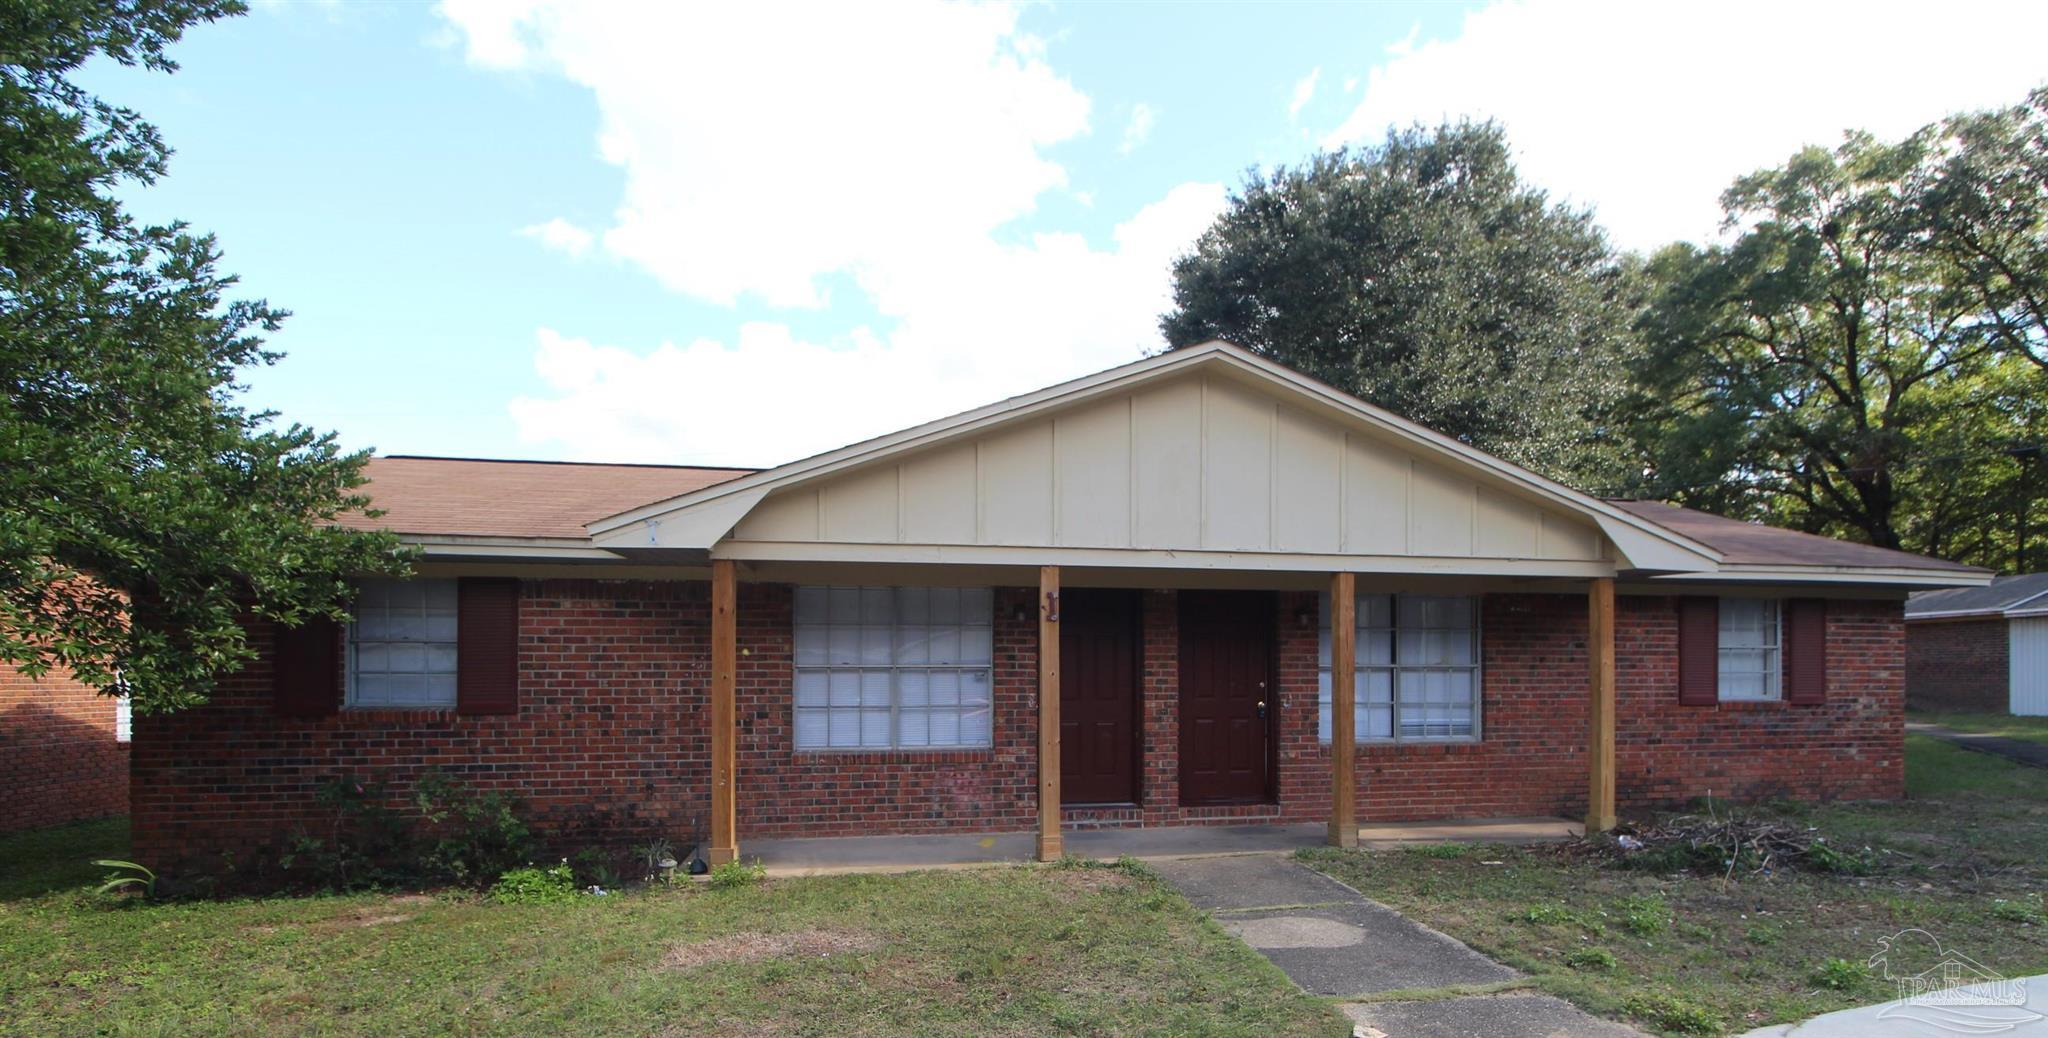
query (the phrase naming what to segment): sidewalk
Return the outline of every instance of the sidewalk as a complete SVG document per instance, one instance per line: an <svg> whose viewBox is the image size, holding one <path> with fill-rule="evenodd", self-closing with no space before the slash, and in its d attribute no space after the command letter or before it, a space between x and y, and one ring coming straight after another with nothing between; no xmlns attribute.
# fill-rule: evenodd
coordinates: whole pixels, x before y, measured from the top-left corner
<svg viewBox="0 0 2048 1038"><path fill-rule="evenodd" d="M1378 1038L1448 1038L1481 1035L1568 1035L1577 1038L1641 1038L1640 1031L1593 1017L1559 999L1522 990L1522 975L1361 895L1349 887L1277 854L1161 861L1153 866L1197 907L1209 911L1219 925L1267 957L1306 992L1338 998L1361 1034Z"/></svg>
<svg viewBox="0 0 2048 1038"><path fill-rule="evenodd" d="M2020 979L2027 994L2025 1006L1975 1005L1916 1005L1891 1002L1828 1014L1795 1024L1773 1026L1747 1032L1739 1038L1955 1038L1959 1035L1997 1035L2003 1038L2041 1038L2048 1035L2048 974ZM1956 990L1983 994L1990 985L1971 985Z"/></svg>
<svg viewBox="0 0 2048 1038"><path fill-rule="evenodd" d="M1924 722L1907 722L1905 727L1908 732L1933 737L1966 749L2002 757L2027 766L2048 769L2048 744L2020 739L1980 733L1964 732Z"/></svg>

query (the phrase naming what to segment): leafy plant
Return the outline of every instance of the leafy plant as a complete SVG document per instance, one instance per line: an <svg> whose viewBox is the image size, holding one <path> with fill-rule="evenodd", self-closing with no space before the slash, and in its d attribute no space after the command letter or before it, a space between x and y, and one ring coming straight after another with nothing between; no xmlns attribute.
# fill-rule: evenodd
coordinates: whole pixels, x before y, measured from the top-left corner
<svg viewBox="0 0 2048 1038"><path fill-rule="evenodd" d="M615 864L614 852L601 847L587 846L578 849L571 855L569 860L576 877L579 887L594 885L606 889L616 888L621 885L621 876Z"/></svg>
<svg viewBox="0 0 2048 1038"><path fill-rule="evenodd" d="M532 836L529 827L517 816L515 798L498 791L478 791L434 768L421 773L413 788L412 799L429 831L418 862L429 877L461 884L488 881L532 856Z"/></svg>
<svg viewBox="0 0 2048 1038"><path fill-rule="evenodd" d="M1524 922L1539 925L1549 925L1571 922L1574 918L1573 912L1561 905L1549 904L1539 904L1530 907L1518 916Z"/></svg>
<svg viewBox="0 0 2048 1038"><path fill-rule="evenodd" d="M1460 859L1467 856L1472 850L1471 846L1455 843L1439 843L1409 846L1403 848L1405 853L1427 858L1446 860Z"/></svg>
<svg viewBox="0 0 2048 1038"><path fill-rule="evenodd" d="M112 859L94 860L93 865L126 871L112 874L94 892L102 894L138 889L144 898L155 896L157 877L153 871L137 863Z"/></svg>
<svg viewBox="0 0 2048 1038"><path fill-rule="evenodd" d="M1810 978L1815 985L1831 990L1845 990L1858 986L1871 975L1869 969L1864 963L1838 958L1829 958L1814 970Z"/></svg>
<svg viewBox="0 0 2048 1038"><path fill-rule="evenodd" d="M578 892L574 873L566 859L558 865L546 868L530 866L507 870L490 889L489 896L492 901L502 904L553 904L574 900Z"/></svg>
<svg viewBox="0 0 2048 1038"><path fill-rule="evenodd" d="M1663 897L1655 895L1637 895L1622 899L1620 906L1623 916L1623 925L1630 933L1646 937L1661 933L1670 928L1674 918L1672 910Z"/></svg>
<svg viewBox="0 0 2048 1038"><path fill-rule="evenodd" d="M760 865L734 861L713 866L710 870L708 883L711 888L721 890L747 887L757 885L766 878L766 869Z"/></svg>
<svg viewBox="0 0 2048 1038"><path fill-rule="evenodd" d="M1609 951L1602 948L1587 947L1574 950L1565 956L1565 964L1573 969L1611 972L1618 968L1618 959Z"/></svg>
<svg viewBox="0 0 2048 1038"><path fill-rule="evenodd" d="M1783 935L1783 927L1770 924L1759 924L1749 927L1745 932L1745 937L1750 943L1762 946L1770 946L1779 943Z"/></svg>
<svg viewBox="0 0 2048 1038"><path fill-rule="evenodd" d="M2038 907L2025 901L2000 899L1995 901L1990 911L1992 917L2003 921L2034 925L2048 924L2048 917L2044 917L2042 910Z"/></svg>
<svg viewBox="0 0 2048 1038"><path fill-rule="evenodd" d="M670 841L664 837L657 837L638 848L636 855L643 867L644 882L653 882L657 880L671 881L679 864Z"/></svg>
<svg viewBox="0 0 2048 1038"><path fill-rule="evenodd" d="M1648 1021L1660 1028L1682 1034L1702 1036L1719 1035L1725 1030L1722 1018L1708 1008L1676 996L1661 994L1643 994L1628 998L1624 1005L1625 1010L1632 1015Z"/></svg>

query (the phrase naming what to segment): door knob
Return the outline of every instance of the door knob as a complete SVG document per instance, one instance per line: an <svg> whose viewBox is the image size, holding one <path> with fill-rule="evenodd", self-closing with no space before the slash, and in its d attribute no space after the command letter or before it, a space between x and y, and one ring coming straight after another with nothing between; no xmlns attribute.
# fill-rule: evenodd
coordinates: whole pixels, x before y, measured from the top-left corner
<svg viewBox="0 0 2048 1038"><path fill-rule="evenodd" d="M1259 700L1256 705L1258 718L1263 719L1267 716L1267 703L1263 700Z"/></svg>

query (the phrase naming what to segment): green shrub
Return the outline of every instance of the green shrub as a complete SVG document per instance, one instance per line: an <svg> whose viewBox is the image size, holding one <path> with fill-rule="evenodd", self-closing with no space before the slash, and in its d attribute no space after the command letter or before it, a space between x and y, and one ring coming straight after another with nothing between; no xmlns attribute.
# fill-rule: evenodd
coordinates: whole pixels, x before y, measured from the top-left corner
<svg viewBox="0 0 2048 1038"><path fill-rule="evenodd" d="M1574 914L1562 905L1540 904L1529 908L1519 916L1520 920L1531 924L1546 925L1568 923L1574 920Z"/></svg>
<svg viewBox="0 0 2048 1038"><path fill-rule="evenodd" d="M1622 899L1620 906L1623 917L1623 926L1631 933L1645 937L1657 935L1667 930L1673 921L1672 909L1661 895L1639 895Z"/></svg>
<svg viewBox="0 0 2048 1038"><path fill-rule="evenodd" d="M766 869L759 865L735 861L712 866L709 872L708 884L711 888L720 890L747 887L757 885L765 879Z"/></svg>
<svg viewBox="0 0 2048 1038"><path fill-rule="evenodd" d="M1575 950L1565 956L1565 964L1573 969L1606 972L1611 972L1618 968L1618 960L1611 952L1602 948L1588 947Z"/></svg>
<svg viewBox="0 0 2048 1038"><path fill-rule="evenodd" d="M489 896L492 901L502 904L546 904L566 902L576 898L578 891L573 871L566 861L545 869L533 866L511 869L504 872L490 889Z"/></svg>
<svg viewBox="0 0 2048 1038"><path fill-rule="evenodd" d="M344 774L324 781L315 788L314 802L323 809L327 820L315 831L302 830L289 837L278 861L281 869L305 876L312 885L348 890L405 880L411 854L410 820L390 807L386 784L373 779Z"/></svg>
<svg viewBox="0 0 2048 1038"><path fill-rule="evenodd" d="M1634 995L1625 1001L1624 1008L1629 1014L1650 1022L1658 1028L1682 1034L1705 1036L1722 1034L1725 1025L1719 1016L1707 1008L1679 997L1660 994Z"/></svg>
<svg viewBox="0 0 2048 1038"><path fill-rule="evenodd" d="M428 878L461 884L478 884L490 881L532 856L532 832L517 815L515 799L499 791L479 792L435 769L427 769L415 782L412 799L427 830L418 853L418 866Z"/></svg>

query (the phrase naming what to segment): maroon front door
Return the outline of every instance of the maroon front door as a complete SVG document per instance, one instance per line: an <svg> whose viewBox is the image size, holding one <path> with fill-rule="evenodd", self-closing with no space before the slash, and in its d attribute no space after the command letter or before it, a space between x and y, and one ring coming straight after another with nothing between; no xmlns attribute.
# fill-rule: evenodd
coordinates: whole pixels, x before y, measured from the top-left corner
<svg viewBox="0 0 2048 1038"><path fill-rule="evenodd" d="M1137 711L1141 656L1139 598L1137 592L1099 589L1065 589L1060 596L1060 702L1062 802L1070 804L1137 803L1138 756Z"/></svg>
<svg viewBox="0 0 2048 1038"><path fill-rule="evenodd" d="M1278 711L1268 692L1273 679L1273 600L1270 592L1183 592L1179 594L1180 776L1181 801L1188 805L1270 802L1273 798L1273 731L1270 719Z"/></svg>

